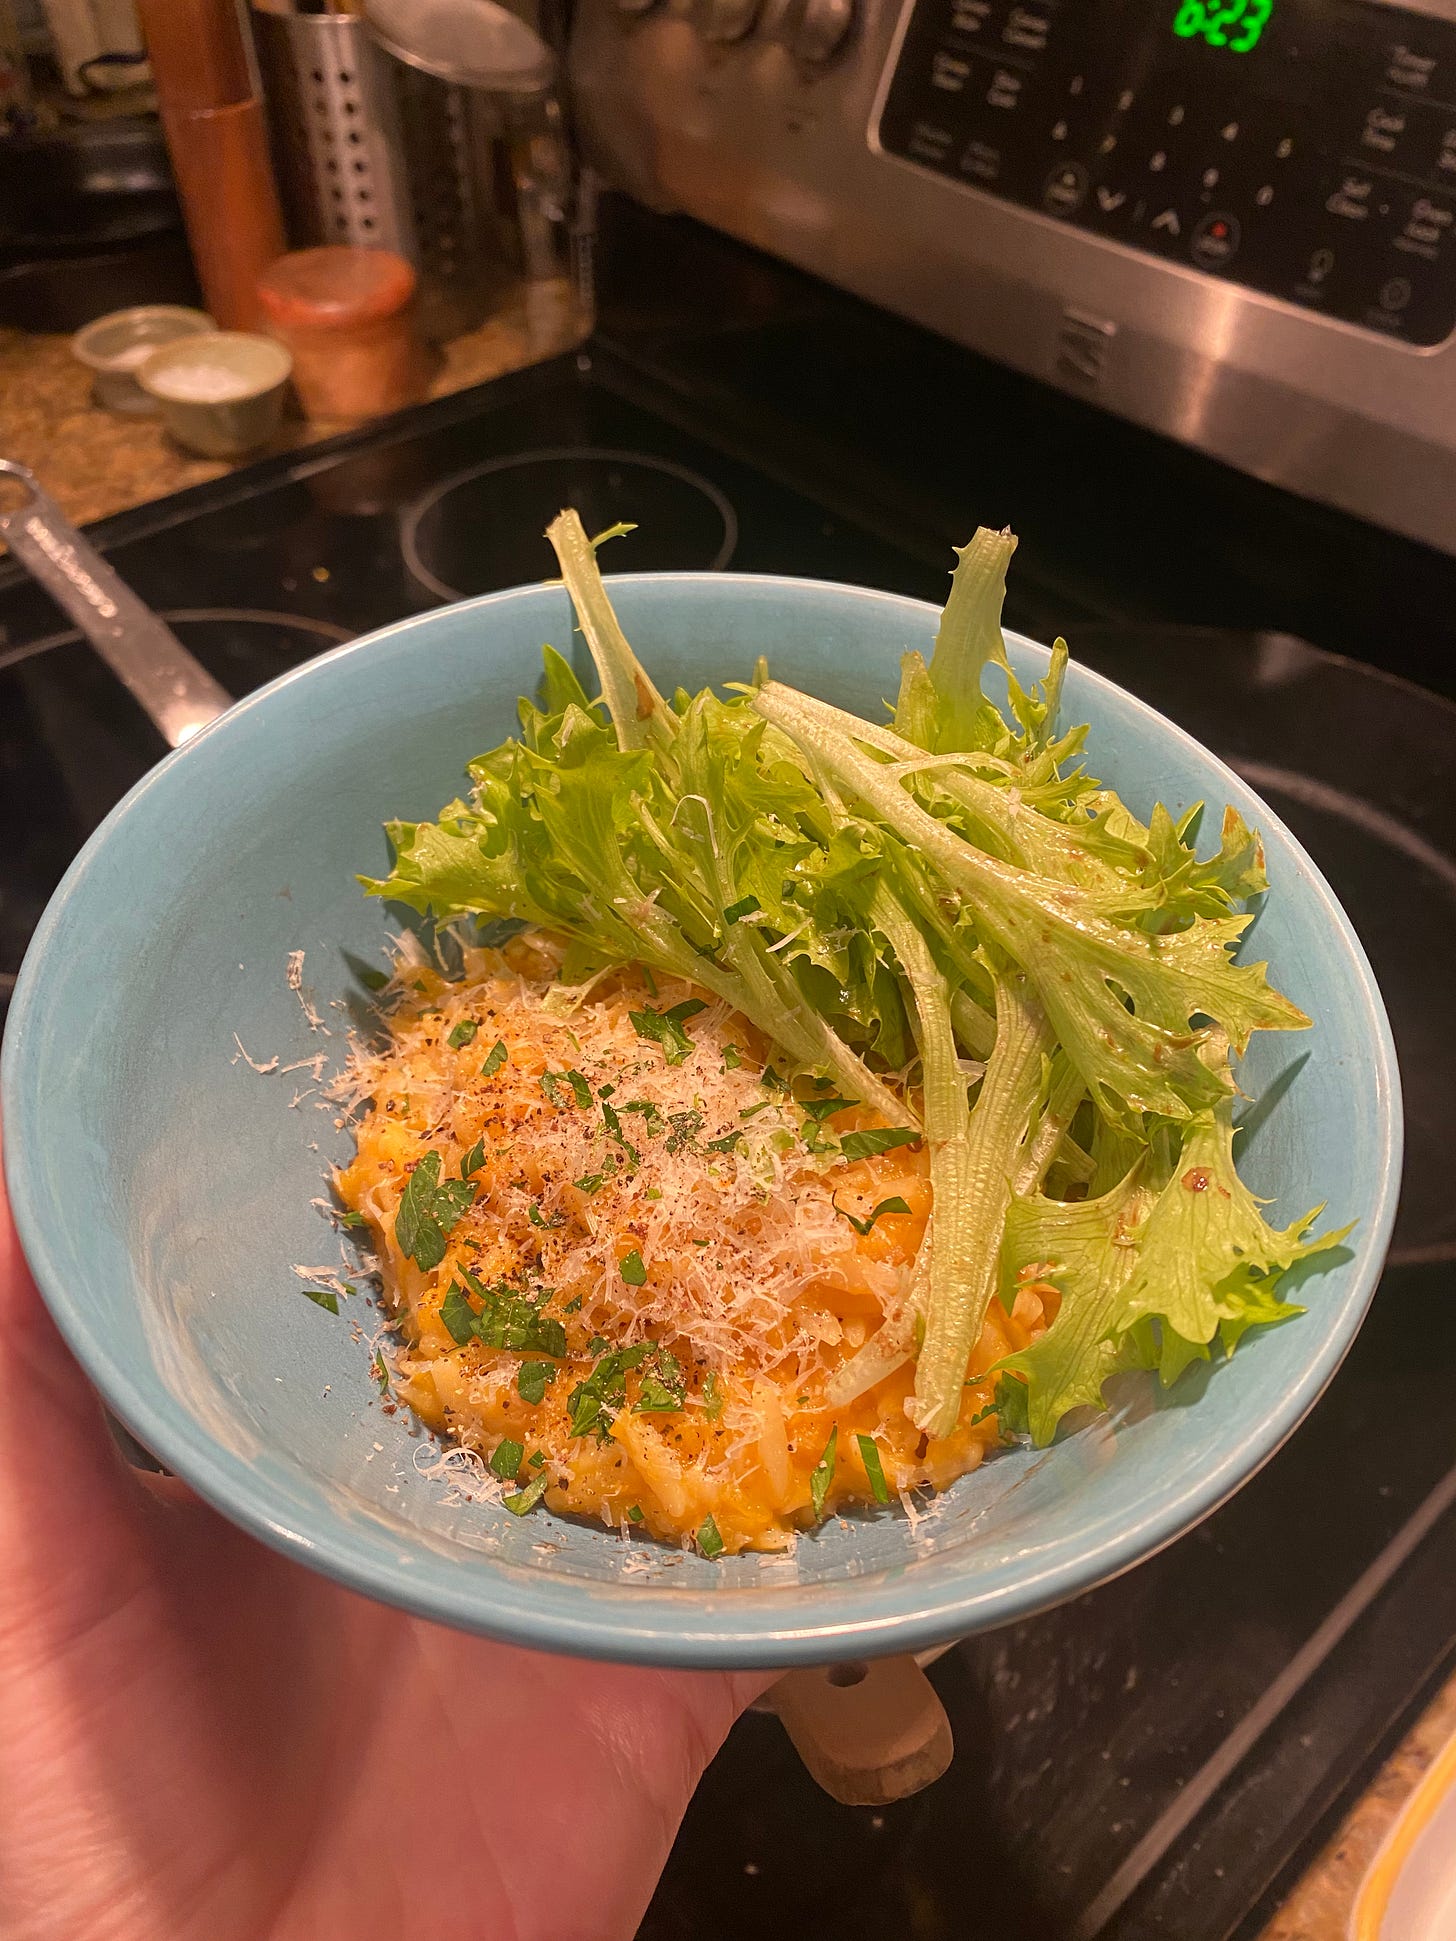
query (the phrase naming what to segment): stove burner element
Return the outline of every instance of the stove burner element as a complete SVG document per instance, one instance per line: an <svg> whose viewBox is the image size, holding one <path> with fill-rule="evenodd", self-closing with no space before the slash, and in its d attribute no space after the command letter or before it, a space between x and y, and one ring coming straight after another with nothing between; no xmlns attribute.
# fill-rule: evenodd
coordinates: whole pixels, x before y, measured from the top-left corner
<svg viewBox="0 0 1456 1941"><path fill-rule="evenodd" d="M26 943L46 902L81 844L119 799L168 750L154 726L80 633L69 630L0 648L0 822L12 833L0 893L0 1018L5 1008ZM227 608L171 608L160 615L230 694L241 696L353 636L343 625L310 616Z"/></svg>
<svg viewBox="0 0 1456 1941"><path fill-rule="evenodd" d="M446 602L552 577L556 564L543 532L562 508L575 507L591 535L624 521L639 529L611 543L607 571L720 570L733 558L739 526L731 503L708 479L672 462L626 451L582 447L541 450L492 461L447 480L407 510L402 527L402 547L408 569L419 585Z"/></svg>

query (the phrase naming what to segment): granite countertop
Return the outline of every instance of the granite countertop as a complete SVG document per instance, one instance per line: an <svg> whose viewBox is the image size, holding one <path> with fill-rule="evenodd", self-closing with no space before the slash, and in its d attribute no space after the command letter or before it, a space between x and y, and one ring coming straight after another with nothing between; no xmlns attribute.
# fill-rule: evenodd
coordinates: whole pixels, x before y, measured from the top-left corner
<svg viewBox="0 0 1456 1941"><path fill-rule="evenodd" d="M68 337L0 328L0 455L29 466L73 523L84 524L220 476L265 453L235 463L194 456L172 442L156 416L121 416L99 407L91 394L91 375L71 354ZM513 286L481 326L442 346L430 396L444 396L556 354L583 340L589 328L565 282ZM290 419L273 450L310 443L347 427Z"/></svg>
<svg viewBox="0 0 1456 1941"><path fill-rule="evenodd" d="M1265 1930L1261 1941L1346 1941L1356 1897L1370 1864L1404 1806L1444 1746L1456 1733L1456 1678L1450 1678L1386 1762Z"/></svg>

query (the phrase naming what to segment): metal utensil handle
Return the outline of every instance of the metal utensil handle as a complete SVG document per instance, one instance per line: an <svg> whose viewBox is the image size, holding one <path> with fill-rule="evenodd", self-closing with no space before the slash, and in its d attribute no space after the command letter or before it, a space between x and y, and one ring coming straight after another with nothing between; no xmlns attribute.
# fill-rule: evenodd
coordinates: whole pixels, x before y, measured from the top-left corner
<svg viewBox="0 0 1456 1941"><path fill-rule="evenodd" d="M0 476L16 479L30 495L22 505L0 513L0 533L12 552L83 632L142 707L171 747L179 746L233 704L232 698L205 670L158 617L147 608L86 540L73 528L27 467L0 457Z"/></svg>

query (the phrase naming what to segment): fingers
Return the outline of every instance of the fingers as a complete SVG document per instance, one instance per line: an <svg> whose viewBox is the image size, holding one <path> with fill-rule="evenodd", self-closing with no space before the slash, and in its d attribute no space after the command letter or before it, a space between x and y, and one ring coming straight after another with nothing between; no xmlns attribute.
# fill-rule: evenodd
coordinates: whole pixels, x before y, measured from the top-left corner
<svg viewBox="0 0 1456 1941"><path fill-rule="evenodd" d="M735 1718L760 1698L784 1675L781 1669L734 1672L726 1674L731 1700L736 1709Z"/></svg>
<svg viewBox="0 0 1456 1941"><path fill-rule="evenodd" d="M7 1195L0 1189L0 1352L0 1383L20 1405L28 1396L64 1413L74 1410L88 1422L96 1413L94 1395L86 1378L71 1356L42 1301L20 1246Z"/></svg>
<svg viewBox="0 0 1456 1941"><path fill-rule="evenodd" d="M50 1357L54 1333L21 1250L6 1194L0 1186L0 1339L14 1341L24 1334L38 1334L38 1349ZM3 1142L0 1142L0 1181L3 1181Z"/></svg>
<svg viewBox="0 0 1456 1941"><path fill-rule="evenodd" d="M126 1493L124 1470L92 1387L70 1353L42 1301L22 1251L6 1194L0 1189L0 1496L8 1497L8 1508L0 1514L0 1532L9 1544L19 1541L23 1524L27 1546L46 1543L46 1516L53 1518L56 1546L75 1540L76 1525L65 1527L67 1513L80 1517L83 1528L90 1526Z"/></svg>

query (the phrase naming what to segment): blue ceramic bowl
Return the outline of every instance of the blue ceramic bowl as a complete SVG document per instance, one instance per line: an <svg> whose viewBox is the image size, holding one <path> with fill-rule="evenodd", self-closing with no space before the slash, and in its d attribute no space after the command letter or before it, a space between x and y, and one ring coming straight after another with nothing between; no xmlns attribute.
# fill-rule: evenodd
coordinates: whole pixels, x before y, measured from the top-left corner
<svg viewBox="0 0 1456 1941"><path fill-rule="evenodd" d="M1166 720L1094 674L1073 669L1064 718L1090 721L1092 762L1138 810L1230 801L1264 832L1273 892L1252 939L1275 979L1316 1021L1312 1034L1258 1038L1242 1072L1251 1094L1292 1079L1245 1152L1245 1173L1282 1222L1325 1200L1331 1221L1359 1223L1343 1262L1307 1283L1308 1316L1245 1341L1234 1360L1041 1453L1011 1452L964 1479L912 1526L898 1508L831 1522L785 1559L706 1560L535 1513L523 1519L451 1495L406 1413L382 1414L359 1332L377 1318L362 1295L334 1317L302 1298L294 1267L338 1261L338 1238L313 1203L350 1140L307 1098L308 1071L259 1073L244 1062L340 1056L352 957L381 963L391 916L353 881L384 862L383 819L429 817L459 789L466 761L514 729L516 696L536 686L541 643L573 644L566 592L534 586L423 615L326 655L253 695L152 771L113 812L72 866L32 941L12 1007L2 1075L9 1185L22 1238L52 1312L99 1391L137 1437L224 1513L299 1561L417 1613L504 1639L586 1655L682 1666L785 1665L933 1645L1067 1599L1135 1564L1198 1522L1264 1463L1311 1407L1349 1346L1375 1286L1396 1206L1401 1144L1399 1084L1389 1028L1365 954L1327 884L1287 829L1236 776ZM745 676L762 653L778 676L867 714L896 686L899 655L931 644L937 615L928 605L857 589L778 578L693 574L618 578L611 589L627 632L663 688ZM303 951L303 982L332 1036L312 1030L285 973L290 952ZM1045 650L1013 637L1010 655L1023 681L1045 670Z"/></svg>

